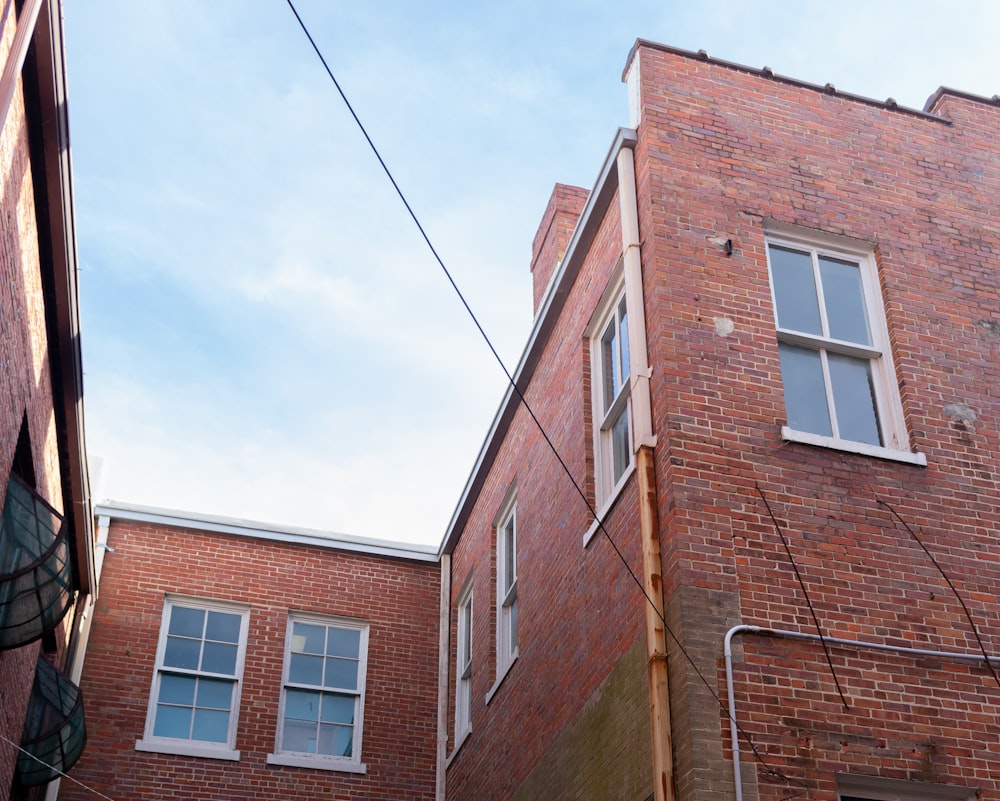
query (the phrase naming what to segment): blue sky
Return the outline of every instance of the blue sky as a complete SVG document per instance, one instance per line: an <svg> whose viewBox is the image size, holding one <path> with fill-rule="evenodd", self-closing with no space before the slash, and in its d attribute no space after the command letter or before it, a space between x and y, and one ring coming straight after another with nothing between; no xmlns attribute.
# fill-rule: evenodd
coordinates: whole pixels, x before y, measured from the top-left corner
<svg viewBox="0 0 1000 801"><path fill-rule="evenodd" d="M99 494L114 500L406 541L439 542L503 392L505 380L419 236L283 0L65 0L71 124L81 279L87 434L92 463L101 458ZM919 108L940 84L989 97L1000 92L1000 3L963 1L717 2L631 1L480 2L298 0L295 4L442 257L511 370L531 327L530 245L554 182L591 186L617 127L628 123L622 74L631 45L641 37L865 95Z"/></svg>

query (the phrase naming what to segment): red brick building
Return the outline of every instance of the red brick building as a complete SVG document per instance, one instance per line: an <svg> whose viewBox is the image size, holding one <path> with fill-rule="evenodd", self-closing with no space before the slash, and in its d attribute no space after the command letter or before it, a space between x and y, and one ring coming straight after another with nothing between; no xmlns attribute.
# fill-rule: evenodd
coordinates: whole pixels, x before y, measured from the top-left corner
<svg viewBox="0 0 1000 801"><path fill-rule="evenodd" d="M367 799L433 799L435 782L439 575L435 550L219 518L121 505L97 506L98 539L107 543L98 602L81 686L88 699L90 745L72 775L81 782L113 799L264 799L311 798ZM91 799L89 792L64 780L59 793L63 801Z"/></svg>
<svg viewBox="0 0 1000 801"><path fill-rule="evenodd" d="M941 88L921 112L640 40L625 69L633 127L619 131L591 192L557 185L534 244L536 321L514 380L562 461L562 466L514 389L504 399L444 539L442 571L452 611L448 637L446 796L451 801L526 799L850 799L1000 799L1000 482L996 455L1000 449L1000 223L1000 102Z"/></svg>
<svg viewBox="0 0 1000 801"><path fill-rule="evenodd" d="M45 785L77 760L86 742L82 700L76 684L86 635L87 615L96 589L92 522L83 429L83 396L74 226L60 2L29 0L5 4L0 23L0 497L3 503L0 527L0 795L18 799L41 797Z"/></svg>

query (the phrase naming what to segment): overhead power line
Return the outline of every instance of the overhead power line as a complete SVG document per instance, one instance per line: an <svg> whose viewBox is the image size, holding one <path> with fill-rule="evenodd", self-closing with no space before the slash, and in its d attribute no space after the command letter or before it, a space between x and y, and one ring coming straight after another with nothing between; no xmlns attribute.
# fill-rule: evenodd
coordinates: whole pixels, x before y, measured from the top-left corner
<svg viewBox="0 0 1000 801"><path fill-rule="evenodd" d="M575 478L544 427L519 387L439 254L375 144L347 97L305 23L291 0L285 0L323 67L426 244L505 376L510 386L578 495L581 499L628 574L644 598L652 607L663 624L664 629L715 700L719 707L734 724L768 777L774 780L790 783L806 788L806 784L790 777L768 764L748 735L724 705L719 695L671 628L646 591L641 580L630 566L582 488ZM791 798L802 793L796 793L786 797Z"/></svg>

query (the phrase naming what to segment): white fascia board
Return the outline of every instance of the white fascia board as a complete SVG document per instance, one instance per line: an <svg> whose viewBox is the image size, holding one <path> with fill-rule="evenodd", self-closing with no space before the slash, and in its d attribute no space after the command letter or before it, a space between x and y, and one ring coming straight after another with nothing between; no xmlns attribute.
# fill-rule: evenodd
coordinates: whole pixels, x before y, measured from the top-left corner
<svg viewBox="0 0 1000 801"><path fill-rule="evenodd" d="M281 526L255 521L108 501L95 505L95 516L106 516L112 519L146 523L292 544L421 562L438 563L437 547L368 538L291 526Z"/></svg>
<svg viewBox="0 0 1000 801"><path fill-rule="evenodd" d="M513 376L514 383L522 392L526 391L545 345L554 328L585 257L618 187L617 156L622 148L634 149L637 143L637 132L632 128L619 128L588 198L562 260L549 283L538 309L529 338ZM520 400L509 383L447 527L439 550L440 554L451 553L467 517L497 453Z"/></svg>

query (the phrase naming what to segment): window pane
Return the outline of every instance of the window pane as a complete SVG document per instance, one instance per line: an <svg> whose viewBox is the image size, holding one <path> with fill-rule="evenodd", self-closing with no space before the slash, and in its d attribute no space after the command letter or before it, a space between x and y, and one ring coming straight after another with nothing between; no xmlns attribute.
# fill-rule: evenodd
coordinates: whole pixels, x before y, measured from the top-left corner
<svg viewBox="0 0 1000 801"><path fill-rule="evenodd" d="M769 245L769 251L778 322L780 328L818 335L822 335L817 295L810 253Z"/></svg>
<svg viewBox="0 0 1000 801"><path fill-rule="evenodd" d="M605 414L612 404L621 385L620 376L618 372L618 357L616 341L616 331L615 320L613 319L609 322L601 341L601 365L603 380L603 410Z"/></svg>
<svg viewBox="0 0 1000 801"><path fill-rule="evenodd" d="M324 686L348 689L357 689L358 661L336 658L327 658L326 663L326 673Z"/></svg>
<svg viewBox="0 0 1000 801"><path fill-rule="evenodd" d="M167 642L164 657L164 665L172 667L197 670L199 666L201 640L192 640L169 636Z"/></svg>
<svg viewBox="0 0 1000 801"><path fill-rule="evenodd" d="M620 373L623 383L627 380L630 373L629 364L629 351L627 325L627 315L625 299L623 295L619 305L618 314L620 319L619 330L620 354L620 363L621 361Z"/></svg>
<svg viewBox="0 0 1000 801"><path fill-rule="evenodd" d="M462 644L461 666L464 668L471 663L471 602L467 602L459 609L459 639Z"/></svg>
<svg viewBox="0 0 1000 801"><path fill-rule="evenodd" d="M178 635L188 637L201 638L203 634L205 611L177 606L171 607L170 623L168 633L172 635Z"/></svg>
<svg viewBox="0 0 1000 801"><path fill-rule="evenodd" d="M194 701L196 679L193 677L164 674L161 678L158 701L162 703L186 705L192 705Z"/></svg>
<svg viewBox="0 0 1000 801"><path fill-rule="evenodd" d="M282 750L306 753L316 753L316 723L306 723L285 719L282 738Z"/></svg>
<svg viewBox="0 0 1000 801"><path fill-rule="evenodd" d="M789 427L801 431L828 436L832 436L832 431L827 403L820 352L781 343L779 348L787 418Z"/></svg>
<svg viewBox="0 0 1000 801"><path fill-rule="evenodd" d="M312 721L318 720L321 693L317 692L294 690L289 689L286 693L285 706L285 719L294 719Z"/></svg>
<svg viewBox="0 0 1000 801"><path fill-rule="evenodd" d="M205 642L201 667L202 671L231 675L235 675L238 646L226 644Z"/></svg>
<svg viewBox="0 0 1000 801"><path fill-rule="evenodd" d="M857 263L820 257L819 262L822 281L830 336L837 339L868 345L871 345L871 336L865 307L860 268Z"/></svg>
<svg viewBox="0 0 1000 801"><path fill-rule="evenodd" d="M184 739L189 739L192 713L192 709L188 708L157 705L156 718L153 732L154 736Z"/></svg>
<svg viewBox="0 0 1000 801"><path fill-rule="evenodd" d="M335 756L351 757L353 750L353 727L322 724L320 730L319 753Z"/></svg>
<svg viewBox="0 0 1000 801"><path fill-rule="evenodd" d="M839 436L843 439L877 445L882 444L879 428L873 386L870 361L837 354L828 354L828 360L839 432Z"/></svg>
<svg viewBox="0 0 1000 801"><path fill-rule="evenodd" d="M361 632L358 630L329 627L326 655L358 658L360 647L360 638Z"/></svg>
<svg viewBox="0 0 1000 801"><path fill-rule="evenodd" d="M355 697L330 693L324 693L322 703L322 712L321 721L328 723L339 723L353 726L355 714L356 701Z"/></svg>
<svg viewBox="0 0 1000 801"><path fill-rule="evenodd" d="M289 681L299 684L307 684L319 686L322 684L323 656L310 656L292 653L290 662Z"/></svg>
<svg viewBox="0 0 1000 801"><path fill-rule="evenodd" d="M618 418L614 421L611 430L613 468L613 482L617 483L630 463L630 440L628 426L628 406L622 408Z"/></svg>
<svg viewBox="0 0 1000 801"><path fill-rule="evenodd" d="M516 549L515 518L513 513L504 525L503 532L504 543L503 541L504 566L503 587L505 595L509 592L513 585L516 578Z"/></svg>
<svg viewBox="0 0 1000 801"><path fill-rule="evenodd" d="M203 708L210 708L227 710L231 709L232 699L233 682L215 679L202 678L198 680L197 699L197 706Z"/></svg>
<svg viewBox="0 0 1000 801"><path fill-rule="evenodd" d="M220 711L196 709L194 715L194 724L192 734L192 739L197 740L224 743L228 741L229 713Z"/></svg>
<svg viewBox="0 0 1000 801"><path fill-rule="evenodd" d="M326 631L326 627L301 623L293 623L292 652L315 654L323 654Z"/></svg>
<svg viewBox="0 0 1000 801"><path fill-rule="evenodd" d="M230 643L238 643L241 625L241 615L209 611L205 635L206 639Z"/></svg>

